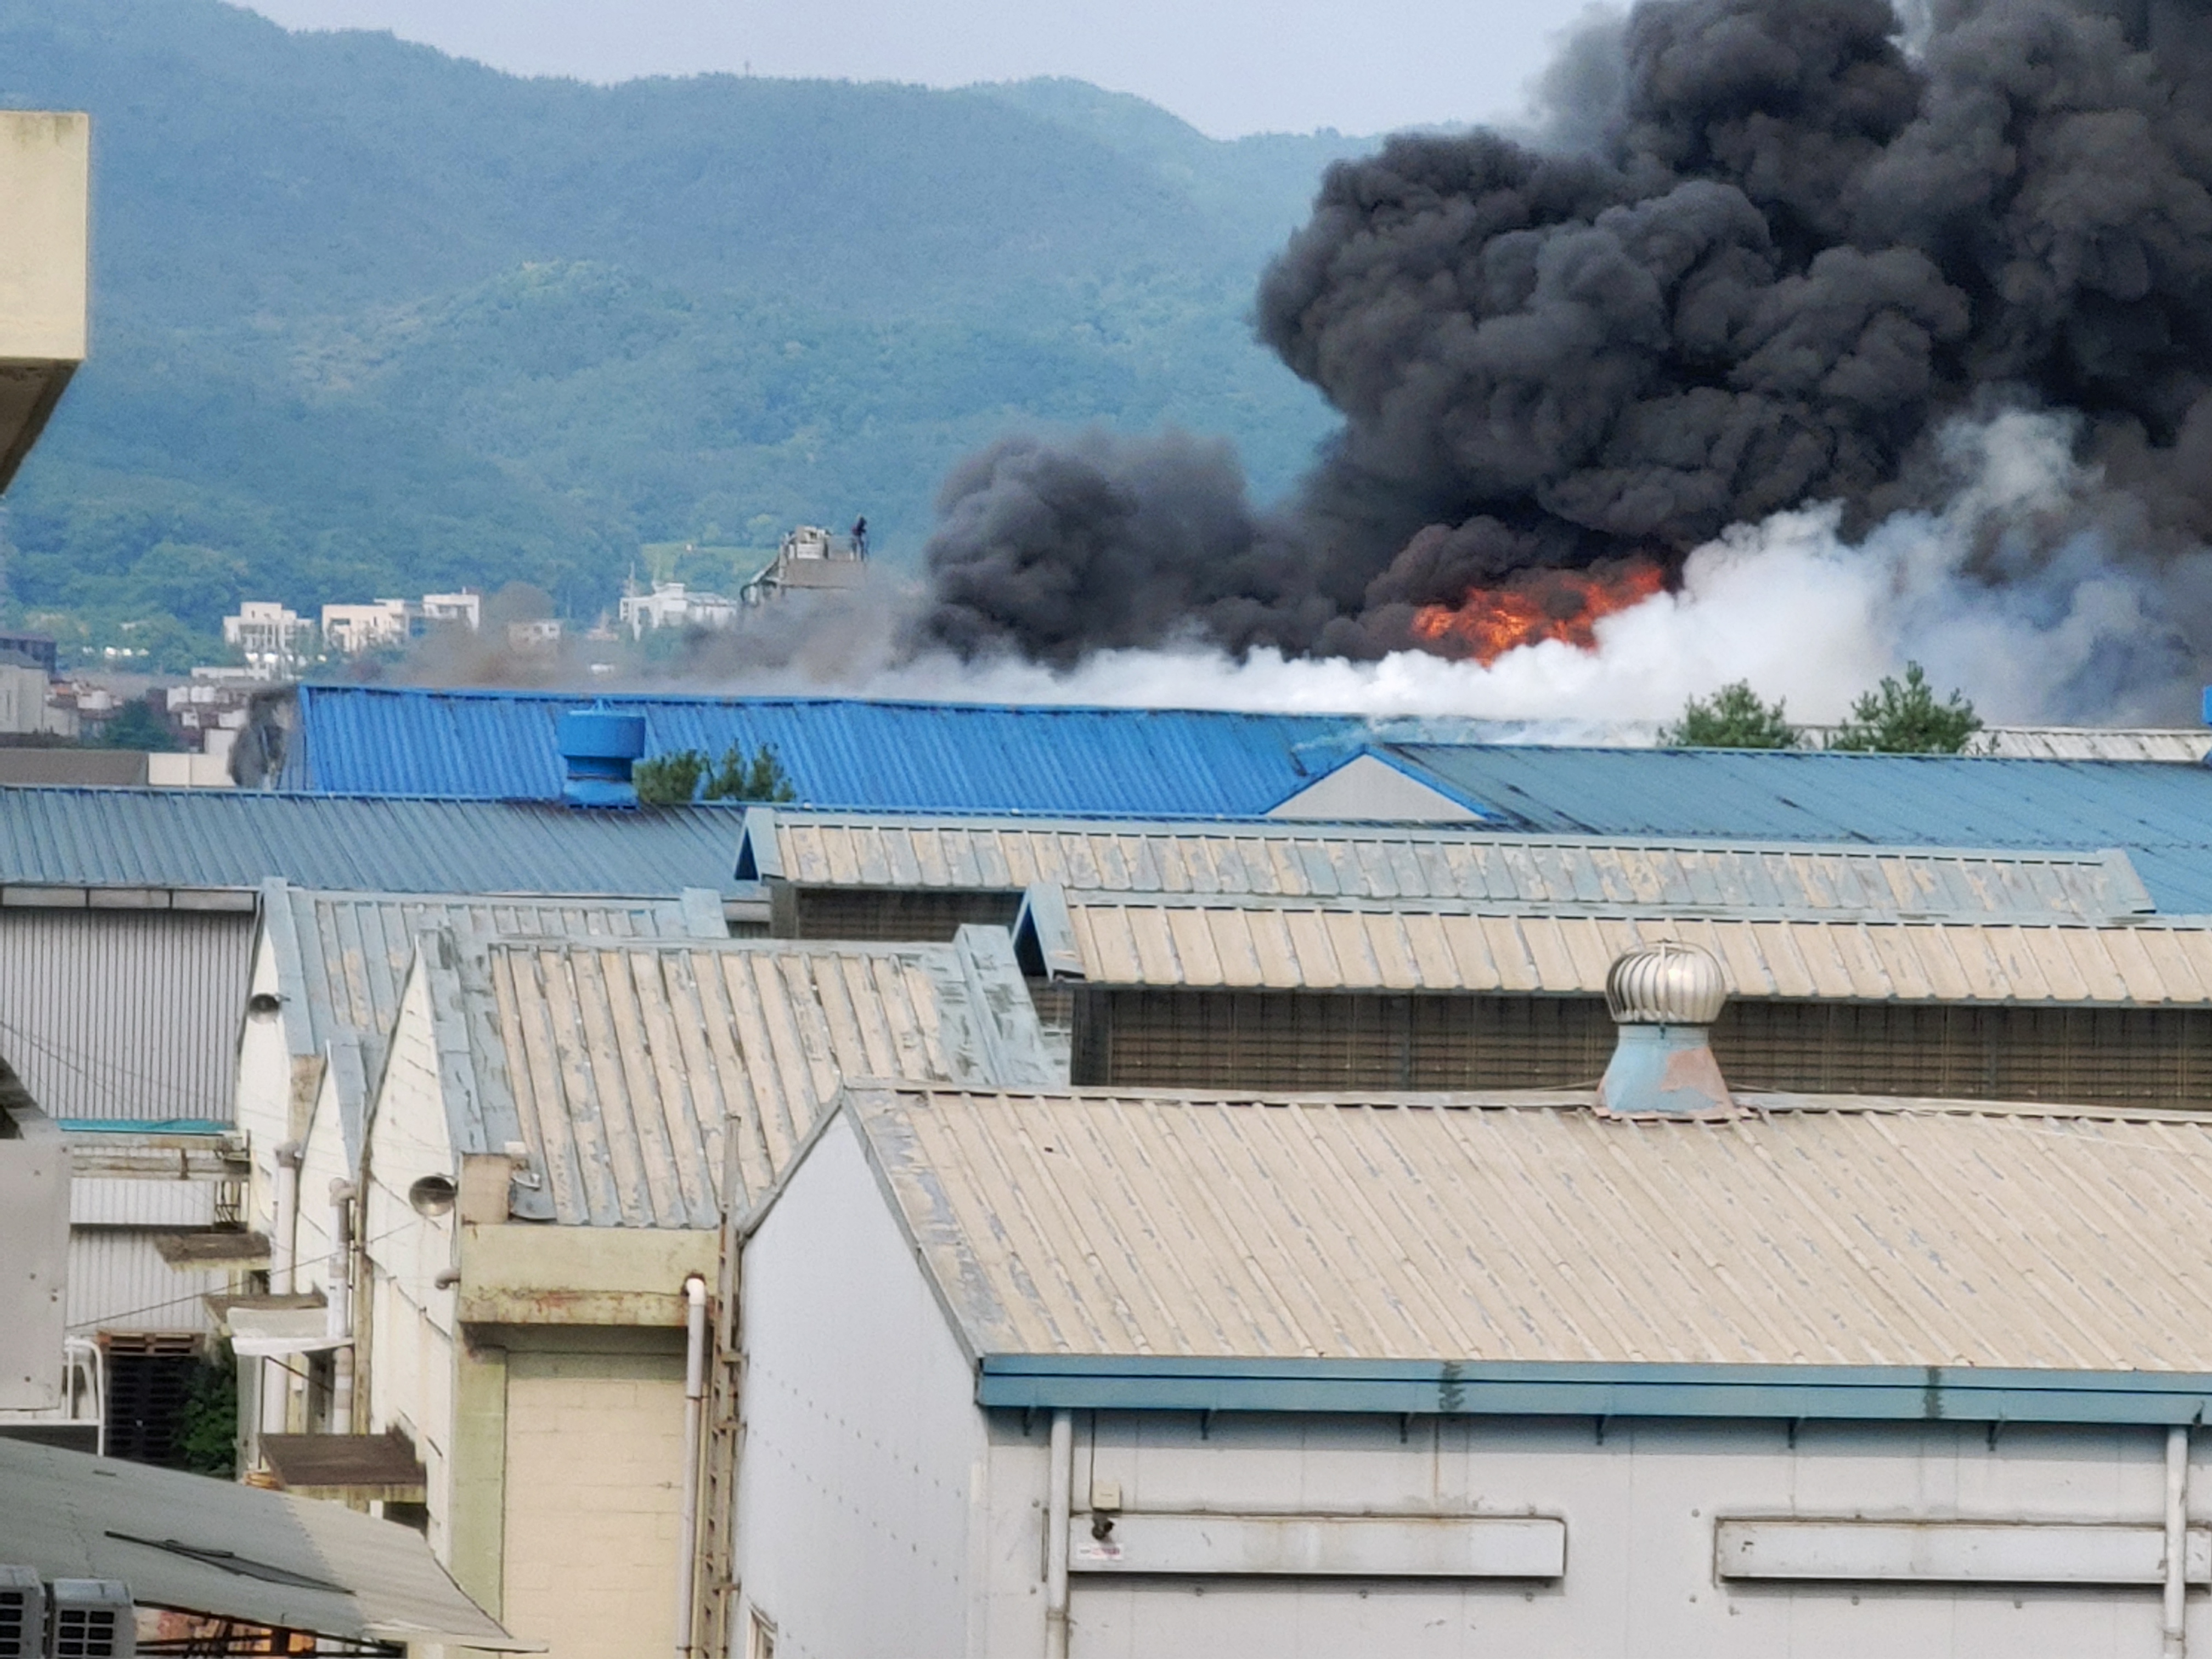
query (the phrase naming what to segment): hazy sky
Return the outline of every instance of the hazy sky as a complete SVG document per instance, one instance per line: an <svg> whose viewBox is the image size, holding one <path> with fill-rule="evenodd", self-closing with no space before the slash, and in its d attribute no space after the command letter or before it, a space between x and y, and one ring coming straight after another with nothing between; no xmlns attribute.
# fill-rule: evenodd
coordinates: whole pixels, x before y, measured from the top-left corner
<svg viewBox="0 0 2212 1659"><path fill-rule="evenodd" d="M252 0L252 9L292 27L379 27L513 71L611 81L646 75L750 70L763 75L888 79L946 85L1043 75L1073 76L1151 99L1216 136L1329 127L1362 134L1407 125L1510 118L1548 56L1548 41L1583 9L1584 0Z"/></svg>

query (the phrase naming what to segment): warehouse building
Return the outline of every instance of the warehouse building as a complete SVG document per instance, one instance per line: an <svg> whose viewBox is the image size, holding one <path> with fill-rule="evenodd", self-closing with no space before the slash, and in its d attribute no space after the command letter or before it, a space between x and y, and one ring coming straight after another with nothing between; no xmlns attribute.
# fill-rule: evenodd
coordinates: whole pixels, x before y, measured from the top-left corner
<svg viewBox="0 0 2212 1659"><path fill-rule="evenodd" d="M251 1016L264 878L391 893L660 894L670 906L690 887L699 927L718 907L727 930L765 927L765 907L730 879L730 817L705 810L615 815L536 804L340 799L98 788L0 788L0 1065L70 1139L74 1159L66 1377L82 1443L155 1462L176 1458L178 1416L211 1322L205 1297L240 1294L269 1270L270 1160L288 1133L259 1138L259 1180L237 1116L241 1060L275 1012ZM261 985L294 1019L314 1005L288 985ZM359 1076L341 1065L331 1081Z"/></svg>
<svg viewBox="0 0 2212 1659"><path fill-rule="evenodd" d="M744 1235L746 1427L736 1541L747 1651L1188 1659L1256 1651L1613 1656L2138 1656L2212 1638L2212 1512L2196 1429L2212 1401L2212 1357L2197 1314L2212 1265L2212 1121L2170 1111L1753 1094L1693 1116L1607 1112L1586 1093L1260 1097L1180 1091L1021 1093L856 1085Z"/></svg>
<svg viewBox="0 0 2212 1659"><path fill-rule="evenodd" d="M313 1478L328 1492L331 1443L359 1458L353 1496L422 1528L459 1582L513 1631L576 1656L668 1650L674 1635L682 1514L708 1516L705 1547L728 1559L726 1519L740 1437L734 1346L706 1337L706 1304L732 1305L738 1286L722 1275L724 1218L757 1202L806 1143L848 1075L991 1087L1042 1087L1050 1076L1004 931L975 930L946 945L869 945L708 939L483 936L449 926L419 934L358 1153L350 1248L319 1259L303 1246L295 1282L309 1306L248 1312L266 1347L328 1376L327 1435L264 1443L279 1479L300 1455L325 1455ZM324 1167L343 1127L319 1115L309 1128L306 1164ZM687 1365L699 1382L691 1427L704 1451L687 1462ZM726 1586L700 1579L699 1600L712 1604ZM704 1487L686 1512L687 1468Z"/></svg>

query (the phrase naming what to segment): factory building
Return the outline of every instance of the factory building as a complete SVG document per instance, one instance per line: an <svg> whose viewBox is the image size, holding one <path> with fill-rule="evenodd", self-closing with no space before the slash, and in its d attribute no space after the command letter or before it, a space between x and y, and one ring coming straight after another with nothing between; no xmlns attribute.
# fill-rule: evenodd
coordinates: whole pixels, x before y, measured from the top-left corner
<svg viewBox="0 0 2212 1659"><path fill-rule="evenodd" d="M814 1132L848 1075L992 1088L1046 1086L1052 1079L1003 931L965 934L949 945L868 945L662 938L483 936L455 925L419 933L352 1164L356 1193L337 1249L310 1206L301 1206L292 1305L270 1298L231 1315L235 1339L309 1369L311 1439L264 1438L275 1475L346 1436L358 1453L351 1495L422 1529L462 1586L520 1636L550 1640L563 1656L626 1655L672 1644L684 1513L726 1515L741 1436L735 1349L707 1335L706 1306L733 1304L737 1285L723 1273L723 1221L762 1200ZM318 1114L308 1127L303 1166L317 1170L345 1162L343 1114ZM706 1525L707 1546L728 1559L727 1520ZM687 1465L686 1433L705 1449Z"/></svg>
<svg viewBox="0 0 2212 1659"><path fill-rule="evenodd" d="M1589 1092L1283 1097L1179 1091L1017 1093L854 1085L776 1194L743 1228L747 1437L735 1540L748 1650L1181 1659L1250 1652L1572 1653L1584 1659L1684 1655L2137 1656L2211 1638L2212 1514L2197 1425L2212 1398L2212 1358L2192 1315L2212 1262L2211 1122L2174 1112L1741 1093L1723 1109L1682 1116L1606 1110Z"/></svg>

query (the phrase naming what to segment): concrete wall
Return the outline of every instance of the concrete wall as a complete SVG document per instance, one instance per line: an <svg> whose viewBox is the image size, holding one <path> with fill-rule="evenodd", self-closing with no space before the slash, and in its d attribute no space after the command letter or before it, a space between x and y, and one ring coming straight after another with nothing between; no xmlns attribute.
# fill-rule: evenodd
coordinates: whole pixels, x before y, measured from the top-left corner
<svg viewBox="0 0 2212 1659"><path fill-rule="evenodd" d="M969 1589L990 1574L982 1522L990 1498L983 1421L973 1406L969 1368L884 1204L848 1121L833 1124L745 1249L742 1322L746 1370L736 1534L743 1597L777 1626L777 1653L834 1655L842 1659L909 1659L968 1652ZM1039 1520L1011 1501L1014 1560L998 1564L1004 1580L1039 1560Z"/></svg>
<svg viewBox="0 0 2212 1659"><path fill-rule="evenodd" d="M592 1333L592 1340L632 1335L638 1346L617 1352L509 1350L507 1363L503 1621L514 1634L549 1643L555 1659L618 1659L669 1651L674 1633L684 1408L682 1339L671 1333Z"/></svg>

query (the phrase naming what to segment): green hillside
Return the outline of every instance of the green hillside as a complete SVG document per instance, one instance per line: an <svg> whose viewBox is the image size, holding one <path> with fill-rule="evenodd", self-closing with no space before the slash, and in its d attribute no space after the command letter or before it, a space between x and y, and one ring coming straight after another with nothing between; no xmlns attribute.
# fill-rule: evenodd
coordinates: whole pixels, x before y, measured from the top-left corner
<svg viewBox="0 0 2212 1659"><path fill-rule="evenodd" d="M600 87L514 78L377 34L295 35L215 0L0 0L0 103L90 109L95 119L94 352L7 502L7 593L13 614L73 611L100 637L149 641L207 629L243 594L307 603L526 580L580 616L606 606L641 542L770 543L792 521L869 516L886 556L910 558L927 533L936 483L957 456L1006 430L1040 424L1185 425L1237 439L1263 494L1289 479L1328 423L1318 401L1249 339L1247 311L1257 270L1302 216L1322 166L1357 145L1334 135L1215 142L1144 102L1066 81L961 90L714 77Z"/></svg>

